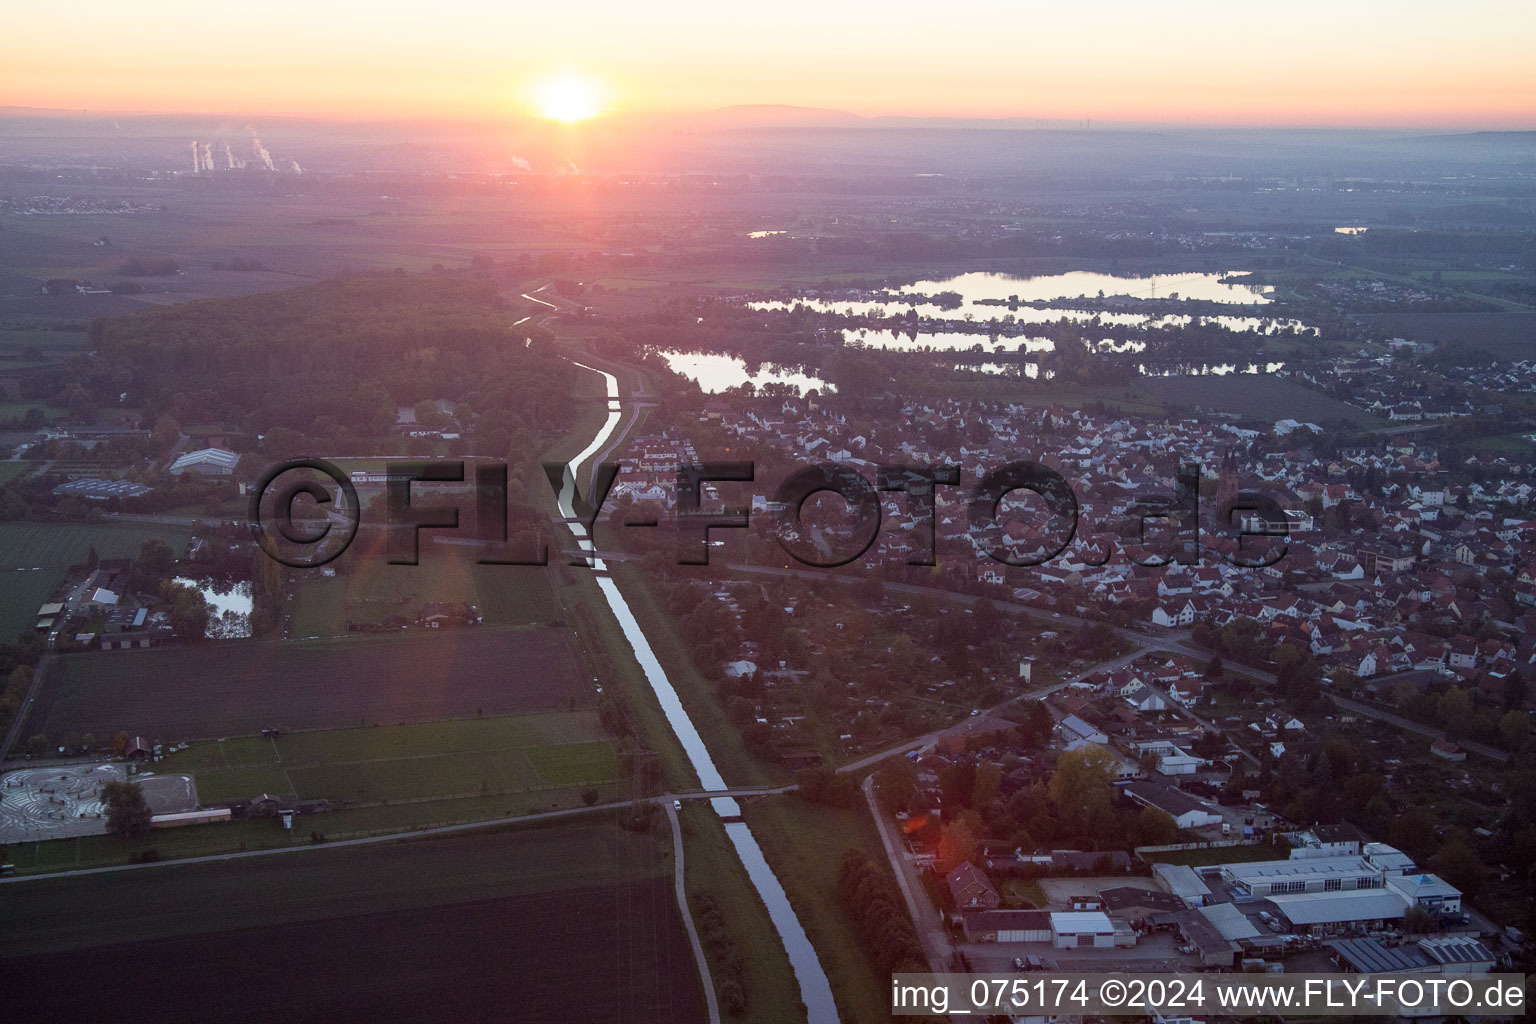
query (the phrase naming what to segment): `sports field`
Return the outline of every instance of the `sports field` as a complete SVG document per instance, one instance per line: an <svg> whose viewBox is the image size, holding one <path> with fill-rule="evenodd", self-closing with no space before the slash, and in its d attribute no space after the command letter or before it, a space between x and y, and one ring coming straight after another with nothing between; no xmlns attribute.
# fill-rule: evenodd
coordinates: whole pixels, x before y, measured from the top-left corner
<svg viewBox="0 0 1536 1024"><path fill-rule="evenodd" d="M12 884L3 889L8 926L0 937L0 969L15 982L7 986L6 1009L19 1020L489 1020L550 1021L597 1020L690 1024L704 1019L702 991L656 841L606 825L543 829L294 854Z"/></svg>
<svg viewBox="0 0 1536 1024"><path fill-rule="evenodd" d="M51 736L90 731L101 737L122 730L167 742L246 735L274 727L287 731L517 714L591 707L594 695L592 683L580 670L568 630L471 628L309 641L233 641L139 651L85 653L56 659L26 729Z"/></svg>
<svg viewBox="0 0 1536 1024"><path fill-rule="evenodd" d="M0 637L8 641L31 629L39 606L47 601L63 580L69 565L85 563L93 546L101 558L135 558L145 540L162 540L180 555L192 533L189 529L173 526L114 522L69 524L18 522L0 523Z"/></svg>
<svg viewBox="0 0 1536 1024"><path fill-rule="evenodd" d="M345 803L381 803L506 794L602 785L618 778L618 761L613 743L606 737L594 711L579 711L282 734L276 738L254 736L199 742L170 755L157 766L160 770L193 774L202 804L249 799L262 793Z"/></svg>

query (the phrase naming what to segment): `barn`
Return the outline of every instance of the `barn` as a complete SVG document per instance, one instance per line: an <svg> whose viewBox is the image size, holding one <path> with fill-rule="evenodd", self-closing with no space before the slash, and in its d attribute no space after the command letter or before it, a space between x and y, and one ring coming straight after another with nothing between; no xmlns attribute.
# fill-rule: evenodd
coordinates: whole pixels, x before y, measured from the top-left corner
<svg viewBox="0 0 1536 1024"><path fill-rule="evenodd" d="M1052 942L1051 916L1049 912L1037 910L995 910L968 913L962 916L967 942L1021 942L1044 943Z"/></svg>

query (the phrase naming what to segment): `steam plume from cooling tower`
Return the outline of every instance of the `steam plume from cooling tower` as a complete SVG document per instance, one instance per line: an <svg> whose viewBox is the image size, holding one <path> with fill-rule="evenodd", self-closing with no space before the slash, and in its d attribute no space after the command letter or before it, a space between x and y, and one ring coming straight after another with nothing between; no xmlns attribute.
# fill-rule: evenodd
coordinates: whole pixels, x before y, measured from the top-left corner
<svg viewBox="0 0 1536 1024"><path fill-rule="evenodd" d="M253 132L251 143L252 155L262 163L266 170L271 171L275 171L275 167L269 151L262 145L259 139Z"/></svg>
<svg viewBox="0 0 1536 1024"><path fill-rule="evenodd" d="M190 147L192 159L192 169L194 173L200 173L201 169L201 161L198 141L194 140L190 142Z"/></svg>

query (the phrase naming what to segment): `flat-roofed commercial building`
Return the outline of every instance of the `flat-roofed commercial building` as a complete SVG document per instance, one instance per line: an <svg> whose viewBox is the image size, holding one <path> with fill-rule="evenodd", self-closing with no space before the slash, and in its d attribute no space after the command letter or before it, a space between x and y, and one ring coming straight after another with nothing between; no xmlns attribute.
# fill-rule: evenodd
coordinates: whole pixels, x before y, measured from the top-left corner
<svg viewBox="0 0 1536 1024"><path fill-rule="evenodd" d="M1260 938L1261 934L1248 918L1235 904L1221 903L1198 907L1199 910L1224 939L1235 942Z"/></svg>
<svg viewBox="0 0 1536 1024"><path fill-rule="evenodd" d="M1270 902L1294 931L1327 933L1346 926L1363 927L1380 927L1403 918L1407 904L1401 896L1386 889L1321 893L1302 893L1270 897Z"/></svg>
<svg viewBox="0 0 1536 1024"><path fill-rule="evenodd" d="M1199 906L1208 901L1212 894L1211 889L1190 866L1157 862L1152 865L1153 878L1167 891L1180 897L1190 906Z"/></svg>
<svg viewBox="0 0 1536 1024"><path fill-rule="evenodd" d="M967 942L1022 942L1049 943L1053 941L1050 912L1041 910L995 910L967 913L962 916Z"/></svg>
<svg viewBox="0 0 1536 1024"><path fill-rule="evenodd" d="M1103 911L1079 911L1075 912L1054 912L1050 914L1050 923L1053 945L1057 948L1089 947L1096 948L1112 948L1115 944L1115 925Z"/></svg>
<svg viewBox="0 0 1536 1024"><path fill-rule="evenodd" d="M1222 878L1235 892L1256 898L1309 893L1347 892L1358 890L1384 888L1384 877L1361 856L1342 857L1310 857L1282 860L1231 863L1220 866Z"/></svg>
<svg viewBox="0 0 1536 1024"><path fill-rule="evenodd" d="M1496 963L1496 957L1476 938L1461 936L1438 936L1423 939L1412 945L1385 947L1374 939L1362 938L1337 940L1328 943L1342 968L1363 973L1382 974L1426 974L1487 973Z"/></svg>
<svg viewBox="0 0 1536 1024"><path fill-rule="evenodd" d="M1462 892L1435 874L1416 874L1391 876L1386 879L1387 888L1403 897L1407 902L1435 913L1454 914L1461 911Z"/></svg>

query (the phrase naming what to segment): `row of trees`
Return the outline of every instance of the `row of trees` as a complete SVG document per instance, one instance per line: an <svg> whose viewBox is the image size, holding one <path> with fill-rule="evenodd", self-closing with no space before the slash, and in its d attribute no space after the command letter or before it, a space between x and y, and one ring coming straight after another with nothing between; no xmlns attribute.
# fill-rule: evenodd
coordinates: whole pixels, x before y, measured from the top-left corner
<svg viewBox="0 0 1536 1024"><path fill-rule="evenodd" d="M928 967L919 939L893 880L863 853L850 848L840 859L836 891L841 908L853 923L857 935L878 975L883 978L896 973L927 971Z"/></svg>
<svg viewBox="0 0 1536 1024"><path fill-rule="evenodd" d="M711 971L721 1005L731 1016L739 1015L748 1007L747 975L744 956L727 928L725 919L716 900L709 892L698 891L689 898L693 916L711 965Z"/></svg>

